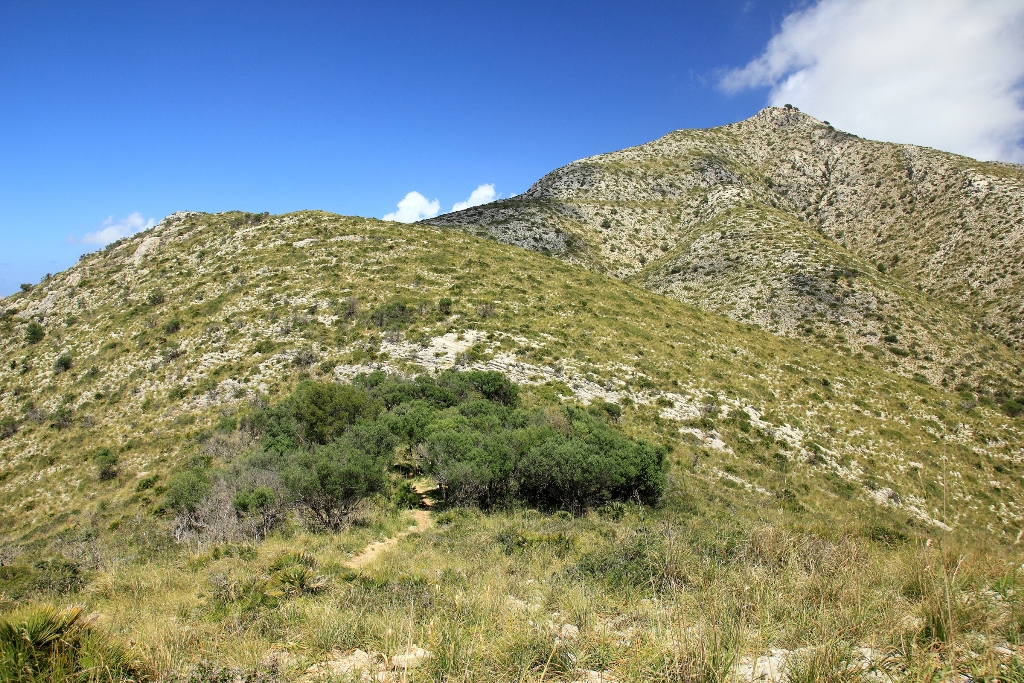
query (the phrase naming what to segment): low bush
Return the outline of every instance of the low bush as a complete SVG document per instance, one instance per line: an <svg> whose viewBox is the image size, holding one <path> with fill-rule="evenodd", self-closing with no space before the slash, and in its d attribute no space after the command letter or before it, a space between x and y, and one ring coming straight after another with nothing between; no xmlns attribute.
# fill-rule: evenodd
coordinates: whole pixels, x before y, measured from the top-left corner
<svg viewBox="0 0 1024 683"><path fill-rule="evenodd" d="M644 503L656 503L665 489L666 449L646 442L627 439L602 422L578 407L566 406L561 411L569 425L565 433L555 432L524 454L516 483L523 498L536 506L546 508L565 508L575 511L612 501L638 500Z"/></svg>
<svg viewBox="0 0 1024 683"><path fill-rule="evenodd" d="M30 321L26 327L25 334L25 341L29 344L35 344L43 340L45 336L45 331L42 325L35 321Z"/></svg>
<svg viewBox="0 0 1024 683"><path fill-rule="evenodd" d="M77 607L61 610L49 605L21 609L0 619L0 679L6 682L31 683L46 681L79 681L93 683L108 683L148 680L147 674L125 648L90 626L83 617L83 610Z"/></svg>
<svg viewBox="0 0 1024 683"><path fill-rule="evenodd" d="M374 310L370 317L371 321L379 328L392 327L396 327L408 322L412 316L412 308L402 301L391 301L381 306Z"/></svg>
<svg viewBox="0 0 1024 683"><path fill-rule="evenodd" d="M11 416L6 416L0 419L0 441L9 438L15 434L18 426L16 419Z"/></svg>
<svg viewBox="0 0 1024 683"><path fill-rule="evenodd" d="M200 469L190 469L174 474L168 482L165 498L165 506L174 512L187 514L194 513L203 500L209 495L212 486L208 472Z"/></svg>
<svg viewBox="0 0 1024 683"><path fill-rule="evenodd" d="M1016 399L1009 399L1002 403L1002 409L1009 417L1017 417L1024 414L1024 397L1019 397Z"/></svg>
<svg viewBox="0 0 1024 683"><path fill-rule="evenodd" d="M380 409L365 392L356 387L326 382L305 381L299 384L294 394L272 408L261 411L249 419L246 426L254 435L259 437L264 448L273 452L282 453L308 445L326 445L343 434L357 419L374 417Z"/></svg>
<svg viewBox="0 0 1024 683"><path fill-rule="evenodd" d="M100 448L93 454L92 459L97 472L98 478L102 481L114 479L118 473L118 456L115 452L108 448Z"/></svg>
<svg viewBox="0 0 1024 683"><path fill-rule="evenodd" d="M54 370L57 375L67 371L72 367L73 361L72 357L69 353L64 353L57 358L54 365Z"/></svg>

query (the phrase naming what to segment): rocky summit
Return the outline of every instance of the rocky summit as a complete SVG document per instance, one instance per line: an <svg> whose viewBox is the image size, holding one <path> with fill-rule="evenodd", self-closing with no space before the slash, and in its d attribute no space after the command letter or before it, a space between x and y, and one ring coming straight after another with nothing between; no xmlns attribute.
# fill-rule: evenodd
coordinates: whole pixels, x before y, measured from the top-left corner
<svg viewBox="0 0 1024 683"><path fill-rule="evenodd" d="M966 680L1019 680L1024 670L1024 592L1017 588L1024 531L1024 409L1021 298L1024 169L916 147L862 140L787 106L720 129L676 131L646 145L576 161L545 176L524 194L411 225L311 211L287 214L179 212L2 301L0 319L0 675L4 680L203 681L487 681Z"/></svg>

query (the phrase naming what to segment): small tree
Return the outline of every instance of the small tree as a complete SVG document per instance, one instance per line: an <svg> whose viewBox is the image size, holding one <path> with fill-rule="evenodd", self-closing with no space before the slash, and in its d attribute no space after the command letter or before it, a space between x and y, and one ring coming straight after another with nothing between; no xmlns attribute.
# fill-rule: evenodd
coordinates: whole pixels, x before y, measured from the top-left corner
<svg viewBox="0 0 1024 683"><path fill-rule="evenodd" d="M411 316L412 310L405 302L398 300L386 303L374 310L370 317L373 323L378 327L383 328L395 324L401 324L407 322Z"/></svg>
<svg viewBox="0 0 1024 683"><path fill-rule="evenodd" d="M359 301L355 296L350 296L345 299L342 313L344 318L349 320L355 318L359 312Z"/></svg>
<svg viewBox="0 0 1024 683"><path fill-rule="evenodd" d="M666 485L665 473L667 449L644 441L634 441L623 436L581 408L566 405L561 411L568 422L568 429L545 439L526 453L518 471L520 493L529 503L546 508L564 508L575 511L614 500L623 501L633 499L649 504L658 502Z"/></svg>
<svg viewBox="0 0 1024 683"><path fill-rule="evenodd" d="M332 529L339 529L353 509L361 500L384 489L387 482L383 464L380 460L340 442L320 446L310 451L301 451L290 454L281 473L282 481L299 505L304 508L321 524Z"/></svg>
<svg viewBox="0 0 1024 683"><path fill-rule="evenodd" d="M515 406L518 401L518 387L500 372L492 371L472 371L467 373L467 377L474 387L490 401L495 401L507 406Z"/></svg>

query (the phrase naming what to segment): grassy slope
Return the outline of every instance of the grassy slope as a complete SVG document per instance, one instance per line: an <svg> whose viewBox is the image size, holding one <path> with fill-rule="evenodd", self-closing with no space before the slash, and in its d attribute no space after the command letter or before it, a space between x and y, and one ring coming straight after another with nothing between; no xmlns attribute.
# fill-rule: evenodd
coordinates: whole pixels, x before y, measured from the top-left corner
<svg viewBox="0 0 1024 683"><path fill-rule="evenodd" d="M795 648L841 629L850 642L890 642L935 616L935 555L957 547L971 559L955 586L966 606L957 634L982 633L990 644L1016 638L1007 574L1020 528L1021 425L982 403L890 374L866 362L776 336L544 256L453 231L306 212L254 221L243 214L183 215L82 261L29 293L7 299L0 355L0 406L20 427L0 444L4 563L26 566L39 559L71 559L83 574L63 585L139 642L160 670L205 656L253 665L272 648L285 648L305 664L333 647L394 648L406 636L436 652L454 652L444 671L480 670L497 678L524 666L536 678L552 647L545 622L571 622L582 629L585 664L640 679L668 666L661 658L672 640L720 609L751 649L753 640ZM663 509L564 519L527 513L453 514L419 543L412 538L360 579L340 567L345 557L370 539L408 524L382 506L345 534L323 537L294 528L254 549L187 549L168 542L167 520L153 515L161 482L182 459L201 452L222 460L244 445L229 424L256 399L281 397L304 374L344 377L373 366L408 372L456 360L464 364L497 367L529 385L525 400L539 404L575 394L633 401L621 429L672 445L672 485ZM244 598L284 548L307 547L333 582L327 595L300 597L271 609L246 607ZM400 328L380 330L369 320L376 307L400 298L416 311ZM19 602L60 588L27 572L0 588ZM87 456L101 446L120 452L119 475L102 483ZM29 313L43 320L47 336L36 345L23 342ZM441 297L454 298L452 316L436 312ZM70 355L71 369L57 372L57 358ZM920 652L906 661L926 667Z"/></svg>

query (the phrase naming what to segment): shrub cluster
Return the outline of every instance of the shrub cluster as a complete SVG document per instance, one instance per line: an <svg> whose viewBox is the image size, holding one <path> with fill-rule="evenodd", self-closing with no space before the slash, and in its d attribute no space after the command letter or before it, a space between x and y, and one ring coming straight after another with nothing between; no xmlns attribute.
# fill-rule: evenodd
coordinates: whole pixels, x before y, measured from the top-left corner
<svg viewBox="0 0 1024 683"><path fill-rule="evenodd" d="M401 475L426 474L437 479L442 499L448 504L490 506L521 502L545 510L561 509L576 512L611 501L633 500L645 503L658 502L665 485L665 448L623 436L607 422L618 418L616 407L603 404L587 409L572 405L527 409L520 405L518 387L499 372L451 371L406 381L379 373L360 376L350 385L309 381L300 383L291 397L246 417L240 428L251 433L259 447L217 471L202 462L171 477L164 505L179 514L179 531L210 529L216 523L215 502L246 523L251 534L265 534L290 508L299 509L314 523L330 529L343 525L356 505L369 496L390 492L398 505L409 505L410 492Z"/></svg>

